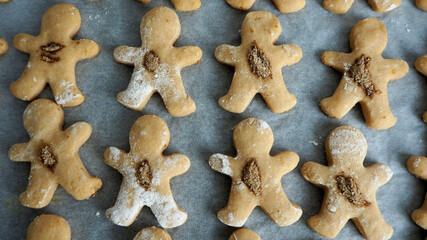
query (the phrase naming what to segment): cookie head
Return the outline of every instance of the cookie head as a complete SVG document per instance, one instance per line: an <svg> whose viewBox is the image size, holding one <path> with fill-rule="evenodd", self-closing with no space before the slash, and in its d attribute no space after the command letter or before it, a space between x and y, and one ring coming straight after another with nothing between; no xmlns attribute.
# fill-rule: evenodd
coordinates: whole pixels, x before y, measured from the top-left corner
<svg viewBox="0 0 427 240"><path fill-rule="evenodd" d="M57 4L48 9L45 13L42 20L42 33L48 33L51 38L56 39L58 36L60 40L65 37L71 37L75 35L79 29L81 24L81 18L80 14L78 10L74 5L65 3L60 3L62 4Z"/></svg>
<svg viewBox="0 0 427 240"><path fill-rule="evenodd" d="M42 214L34 219L30 225L27 232L27 239L30 240L53 239L60 240L71 240L71 231L70 227L68 223L65 219L61 217L56 215L46 214Z"/></svg>
<svg viewBox="0 0 427 240"><path fill-rule="evenodd" d="M326 141L326 152L331 164L341 165L342 164L347 164L350 160L352 163L357 162L362 163L366 155L367 151L367 144L366 140L363 135L358 129L351 126L341 126L334 129L329 135Z"/></svg>
<svg viewBox="0 0 427 240"><path fill-rule="evenodd" d="M140 25L141 33L141 37L143 40L151 43L151 45L155 44L162 45L162 44L169 45L173 44L177 40L179 36L181 31L181 27L178 16L172 9L165 7L156 7L148 12L143 18Z"/></svg>
<svg viewBox="0 0 427 240"><path fill-rule="evenodd" d="M139 118L133 125L130 132L130 143L131 151L135 153L141 152L151 154L158 154L162 152L168 146L170 139L170 133L166 123L160 117L153 115L147 115Z"/></svg>
<svg viewBox="0 0 427 240"><path fill-rule="evenodd" d="M24 112L23 117L24 126L31 137L37 134L49 133L55 131L61 130L63 125L64 113L62 109L55 103L49 100L45 99L37 99L28 105L28 106Z"/></svg>
<svg viewBox="0 0 427 240"><path fill-rule="evenodd" d="M245 18L242 24L241 34L242 36L242 41L247 41L251 42L255 41L262 42L266 41L269 42L275 42L278 38L282 30L279 20L272 14L268 12L262 11L255 11L248 14Z"/></svg>
<svg viewBox="0 0 427 240"><path fill-rule="evenodd" d="M239 123L235 128L233 132L233 138L235 147L238 152L244 152L249 155L263 153L267 152L268 154L271 149L274 141L273 133L269 125L265 122L261 120L254 118L248 118Z"/></svg>
<svg viewBox="0 0 427 240"><path fill-rule="evenodd" d="M375 18L368 18L359 22L355 25L351 31L350 36L350 45L353 50L362 49L367 50L371 50L375 52L381 52L385 49L387 42L387 33L385 25L382 22Z"/></svg>

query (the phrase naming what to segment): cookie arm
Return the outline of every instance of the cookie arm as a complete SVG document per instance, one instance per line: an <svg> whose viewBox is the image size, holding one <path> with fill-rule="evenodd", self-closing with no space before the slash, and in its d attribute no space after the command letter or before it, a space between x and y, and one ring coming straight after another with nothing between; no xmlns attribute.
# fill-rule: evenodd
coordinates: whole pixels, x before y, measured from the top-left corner
<svg viewBox="0 0 427 240"><path fill-rule="evenodd" d="M28 34L22 33L15 35L13 42L14 47L23 52L28 53L32 50L33 46L31 43L36 39L36 37Z"/></svg>
<svg viewBox="0 0 427 240"><path fill-rule="evenodd" d="M34 151L34 149L30 147L31 146L27 143L19 143L21 144L16 144L12 146L9 150L8 154L10 159L15 162L31 162L33 157L34 158L37 154Z"/></svg>
<svg viewBox="0 0 427 240"><path fill-rule="evenodd" d="M326 186L326 182L325 179L329 174L328 167L314 162L308 162L303 165L303 166L301 170L301 173L304 178L305 179L310 182L317 186Z"/></svg>
<svg viewBox="0 0 427 240"><path fill-rule="evenodd" d="M100 51L100 47L99 46L95 41L87 39L81 39L83 40L79 40L73 41L73 47L75 47L76 52L75 56L78 56L80 60L81 59L87 59L95 57L99 52Z"/></svg>
<svg viewBox="0 0 427 240"><path fill-rule="evenodd" d="M71 145L68 147L76 149L76 151L88 140L92 132L92 128L91 125L85 122L79 122L74 124L68 128L64 131L67 137L67 143Z"/></svg>
<svg viewBox="0 0 427 240"><path fill-rule="evenodd" d="M387 68L385 70L389 75L389 81L391 81L402 78L403 77L407 74L409 70L409 66L408 65L405 61L397 59L385 59L384 61L383 68Z"/></svg>
<svg viewBox="0 0 427 240"><path fill-rule="evenodd" d="M186 172L190 167L190 161L188 157L186 155L177 153L169 156L165 157L165 161L168 161L168 164L165 164L164 167L167 168L167 172L171 174L171 177L177 176L182 174Z"/></svg>
<svg viewBox="0 0 427 240"><path fill-rule="evenodd" d="M223 174L227 175L231 177L233 176L233 172L231 166L233 158L229 156L223 154L217 153L218 154L213 154L209 159L209 164L212 169Z"/></svg>
<svg viewBox="0 0 427 240"><path fill-rule="evenodd" d="M181 67L184 67L192 65L200 62L200 60L203 54L201 49L199 47L195 46L185 46L187 47L182 47L174 48L173 55L173 59L176 59Z"/></svg>
<svg viewBox="0 0 427 240"><path fill-rule="evenodd" d="M296 63L299 62L303 55L301 48L295 45L286 44L278 46L275 46L277 50L275 52L280 56L277 58L281 60L282 66L288 66Z"/></svg>
<svg viewBox="0 0 427 240"><path fill-rule="evenodd" d="M297 166L299 161L299 157L295 152L289 151L284 151L286 152L282 152L276 155L272 158L275 163L276 164L273 165L278 167L281 174L283 175L291 171Z"/></svg>
<svg viewBox="0 0 427 240"><path fill-rule="evenodd" d="M115 49L113 55L116 62L117 60L117 62L129 65L134 65L134 63L136 60L135 58L138 54L140 49L136 47L120 46L116 48Z"/></svg>
<svg viewBox="0 0 427 240"><path fill-rule="evenodd" d="M410 158L407 163L407 167L411 173L415 175L417 177L423 179L427 179L427 158L422 156L414 156Z"/></svg>
<svg viewBox="0 0 427 240"><path fill-rule="evenodd" d="M377 181L379 182L375 183L375 182L372 184L378 184L378 186L381 186L386 183L390 180L393 174L393 173L389 167L386 164L380 163L376 164L375 164L367 168L368 171L370 172L372 180L373 179L378 179Z"/></svg>
<svg viewBox="0 0 427 240"><path fill-rule="evenodd" d="M230 45L222 44L215 49L215 58L220 62L228 65L235 66L237 59L236 61L237 52L239 48L239 47L232 46Z"/></svg>
<svg viewBox="0 0 427 240"><path fill-rule="evenodd" d="M331 51L327 51L322 54L321 59L324 64L328 66L332 67L338 71L343 72L347 71L346 70L345 64L352 64L351 57L352 56L348 53L337 52Z"/></svg>
<svg viewBox="0 0 427 240"><path fill-rule="evenodd" d="M104 159L106 163L107 164L117 170L122 166L127 154L122 150L119 149L115 147L108 147L104 153Z"/></svg>

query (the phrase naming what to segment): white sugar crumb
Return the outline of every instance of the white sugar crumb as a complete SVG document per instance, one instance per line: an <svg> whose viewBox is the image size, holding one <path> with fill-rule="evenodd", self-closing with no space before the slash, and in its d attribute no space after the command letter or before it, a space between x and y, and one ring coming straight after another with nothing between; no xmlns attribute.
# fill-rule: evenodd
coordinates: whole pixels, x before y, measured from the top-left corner
<svg viewBox="0 0 427 240"><path fill-rule="evenodd" d="M100 212L98 210L95 214L95 216L99 217L100 216Z"/></svg>
<svg viewBox="0 0 427 240"><path fill-rule="evenodd" d="M418 167L420 162L421 162L421 160L418 156L414 161L413 163L413 167L416 168Z"/></svg>
<svg viewBox="0 0 427 240"><path fill-rule="evenodd" d="M213 155L212 155L209 162L210 165L213 169L223 173L229 176L233 176L233 172L231 168L230 167L229 157L223 154L218 153Z"/></svg>
<svg viewBox="0 0 427 240"><path fill-rule="evenodd" d="M318 146L320 144L318 142L314 141L310 141L308 142L314 145L314 146Z"/></svg>
<svg viewBox="0 0 427 240"><path fill-rule="evenodd" d="M120 158L120 150L118 148L114 147L111 147L109 148L110 152L109 156L110 158L113 162L117 162Z"/></svg>
<svg viewBox="0 0 427 240"><path fill-rule="evenodd" d="M409 32L411 31L409 27L408 28L408 24L405 24L405 29L408 33Z"/></svg>

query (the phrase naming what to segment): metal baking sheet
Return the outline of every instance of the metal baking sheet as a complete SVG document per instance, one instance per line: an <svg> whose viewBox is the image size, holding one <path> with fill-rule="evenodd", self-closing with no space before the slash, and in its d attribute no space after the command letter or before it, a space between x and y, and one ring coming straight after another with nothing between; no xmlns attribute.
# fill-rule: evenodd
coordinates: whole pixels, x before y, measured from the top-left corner
<svg viewBox="0 0 427 240"><path fill-rule="evenodd" d="M12 144L29 141L22 123L22 114L28 103L14 98L9 92L9 84L18 79L28 61L28 55L12 48L13 37L19 33L39 34L42 15L52 5L60 2L55 0L12 0L8 3L0 3L0 37L6 39L10 46L9 52L0 57L0 215L0 239L25 239L27 227L34 218L43 213L58 214L67 219L71 227L73 239L132 239L138 231L147 226L159 226L149 208L143 209L134 224L128 227L116 226L105 217L105 210L114 204L121 182L121 174L104 163L103 152L108 146L115 146L128 151L128 132L135 120L145 114L157 114L167 122L171 132L171 142L165 154L180 152L189 156L192 168L186 173L171 180L171 185L177 204L189 213L188 221L182 226L168 230L173 239L226 239L236 229L222 224L215 215L227 203L231 182L229 178L210 169L207 158L214 153L236 154L232 144L232 128L245 118L256 117L265 120L274 131L275 139L272 154L287 150L295 151L301 158L297 168L282 178L283 187L289 199L303 208L302 218L290 227L280 227L274 224L260 208L255 209L245 225L259 234L262 239L323 239L306 225L306 220L319 212L324 192L303 179L299 172L304 162L313 161L325 164L324 140L331 130L342 124L353 125L362 131L368 142L368 154L365 161L366 166L379 162L388 164L394 173L392 180L377 191L377 199L383 217L394 229L393 239L421 239L424 233L410 218L410 213L421 205L426 191L423 181L416 178L407 171L406 162L411 155L427 155L426 141L427 125L420 119L427 106L427 80L412 67L417 57L427 53L427 13L416 8L413 0L403 1L401 6L388 13L375 13L365 0L356 0L349 12L344 15L333 14L321 8L322 0L307 0L306 7L297 13L287 14L280 13L270 0L257 0L250 11L261 10L269 11L278 17L284 30L276 44L296 44L303 50L303 57L299 63L282 69L286 85L298 100L297 106L284 114L274 114L267 107L261 97L257 96L243 114L228 113L219 107L216 101L228 91L234 70L216 61L213 55L214 49L222 43L240 45L240 36L238 31L247 12L230 8L224 0L202 0L202 6L198 11L184 13L178 12L182 26L182 33L175 46L198 45L204 53L201 63L182 69L183 83L198 107L195 113L182 118L174 118L168 114L160 97L155 94L142 112L129 110L116 101L115 96L127 87L133 68L115 62L111 53L119 45L140 46L139 23L145 13L156 6L172 7L170 0L155 0L145 5L134 0L100 0L96 1L68 0L80 10L83 25L75 38L88 38L97 42L102 49L98 56L78 63L76 68L77 84L86 97L83 105L65 109L65 128L78 121L86 121L94 127L89 141L80 149L80 155L89 172L103 180L103 186L97 195L89 200L77 201L61 188L57 190L51 203L43 209L32 209L21 206L17 197L26 189L30 164L10 162L7 153ZM318 107L319 101L333 93L341 77L339 73L321 63L320 56L323 51L329 50L349 52L349 31L359 21L368 17L377 17L387 26L388 44L382 56L408 61L410 72L403 78L388 84L388 91L391 109L398 119L395 128L379 131L366 128L360 106L355 107L341 120L330 119ZM350 220L336 239L363 239ZM39 97L53 99L48 87Z"/></svg>

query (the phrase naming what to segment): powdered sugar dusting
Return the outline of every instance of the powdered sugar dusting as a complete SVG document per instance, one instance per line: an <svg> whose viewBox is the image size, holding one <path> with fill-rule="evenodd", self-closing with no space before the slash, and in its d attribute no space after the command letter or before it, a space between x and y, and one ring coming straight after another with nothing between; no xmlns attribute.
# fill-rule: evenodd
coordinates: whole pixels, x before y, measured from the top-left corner
<svg viewBox="0 0 427 240"><path fill-rule="evenodd" d="M231 168L230 167L229 157L223 154L217 153L213 155L212 155L209 160L209 165L215 170L225 174L229 176L233 176L233 172Z"/></svg>
<svg viewBox="0 0 427 240"><path fill-rule="evenodd" d="M367 143L361 132L356 129L340 129L332 132L329 138L329 148L332 155L340 155L342 154L351 155L355 154L359 156L363 156L366 151L367 147Z"/></svg>
<svg viewBox="0 0 427 240"><path fill-rule="evenodd" d="M77 98L79 98L83 96L79 93L75 93L74 89L73 88L74 85L71 83L65 80L62 80L60 84L60 85L63 89L63 91L60 95L56 95L55 98L56 102L60 105L64 105L72 102Z"/></svg>
<svg viewBox="0 0 427 240"><path fill-rule="evenodd" d="M112 161L115 162L119 161L120 159L120 150L117 148L115 147L111 147L109 148L110 152L109 156Z"/></svg>

